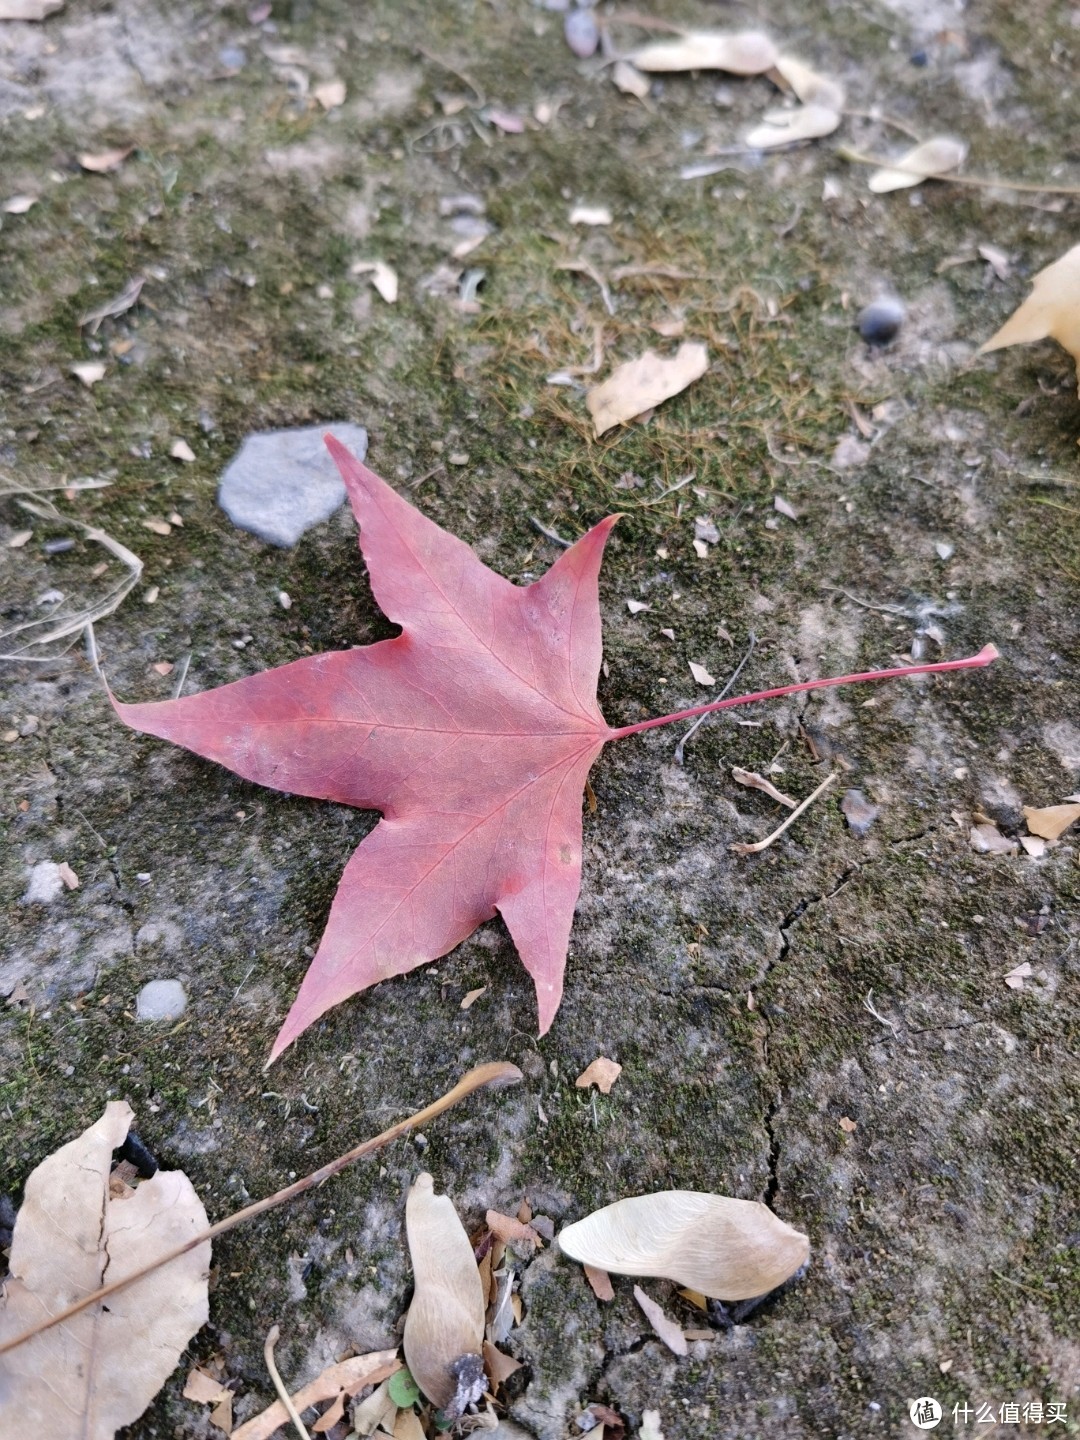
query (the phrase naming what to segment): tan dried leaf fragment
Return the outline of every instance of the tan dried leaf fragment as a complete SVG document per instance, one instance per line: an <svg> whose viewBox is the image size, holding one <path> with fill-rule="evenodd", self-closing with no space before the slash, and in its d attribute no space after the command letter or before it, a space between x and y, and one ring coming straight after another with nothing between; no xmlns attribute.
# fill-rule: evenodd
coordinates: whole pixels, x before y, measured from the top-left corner
<svg viewBox="0 0 1080 1440"><path fill-rule="evenodd" d="M538 1231L531 1226L516 1217L508 1216L490 1209L486 1213L486 1222L493 1235L504 1244L525 1243L542 1247L543 1241Z"/></svg>
<svg viewBox="0 0 1080 1440"><path fill-rule="evenodd" d="M111 1280L132 1273L207 1227L206 1212L184 1173L161 1171L122 1198L112 1198L109 1186L112 1153L125 1139L134 1114L126 1102L112 1101L97 1122L45 1160L31 1173L16 1224L10 1254L10 1271L0 1297L0 1340L12 1339L49 1312L54 1313L101 1286L106 1269ZM65 1440L110 1440L117 1430L136 1421L168 1378L190 1339L208 1319L209 1241L110 1297L106 1305L91 1306L57 1328L35 1335L0 1360L0 1388L6 1413L19 1416L19 1433Z"/></svg>
<svg viewBox="0 0 1080 1440"><path fill-rule="evenodd" d="M921 143L905 153L891 166L875 170L869 178L868 185L871 191L879 194L914 186L929 178L939 178L958 168L966 157L968 147L964 142L948 137L940 136Z"/></svg>
<svg viewBox="0 0 1080 1440"><path fill-rule="evenodd" d="M1032 834L1049 841L1057 840L1068 828L1080 819L1080 804L1072 803L1038 808L1025 806L1023 812L1027 828Z"/></svg>
<svg viewBox="0 0 1080 1440"><path fill-rule="evenodd" d="M642 1277L667 1278L710 1297L728 1300L755 1298L772 1291L805 1263L809 1253L809 1240L760 1203L700 1192L677 1190L621 1199L560 1231L558 1245L568 1257L612 1273Z"/></svg>
<svg viewBox="0 0 1080 1440"><path fill-rule="evenodd" d="M774 43L762 32L748 31L731 33L708 31L688 31L678 39L651 42L628 57L638 70L653 73L664 73L700 70L718 70L740 75L753 75L763 73L776 66L779 55Z"/></svg>
<svg viewBox="0 0 1080 1440"><path fill-rule="evenodd" d="M1076 362L1078 378L1080 383L1080 243L1033 277L1031 293L999 330L979 348L981 354L1016 344L1052 338L1070 352Z"/></svg>
<svg viewBox="0 0 1080 1440"><path fill-rule="evenodd" d="M790 809L795 809L798 802L777 789L768 779L755 772L751 772L739 767L732 767L731 771L732 777L736 782L749 788L760 790L774 800Z"/></svg>
<svg viewBox="0 0 1080 1440"><path fill-rule="evenodd" d="M774 68L800 101L805 105L816 104L838 112L842 110L845 102L845 92L841 85L829 77L821 75L795 57L782 55L776 61Z"/></svg>
<svg viewBox="0 0 1080 1440"><path fill-rule="evenodd" d="M341 1394L352 1396L368 1385L381 1382L401 1366L395 1350L384 1350L350 1358L332 1365L291 1397L298 1413L327 1400L333 1401ZM232 1433L230 1440L267 1440L290 1421L284 1406L279 1399L258 1415L247 1421Z"/></svg>
<svg viewBox="0 0 1080 1440"><path fill-rule="evenodd" d="M682 1329L666 1315L660 1305L649 1297L639 1286L635 1285L633 1292L636 1300L657 1335L674 1354L685 1357L688 1353L688 1346Z"/></svg>
<svg viewBox="0 0 1080 1440"><path fill-rule="evenodd" d="M468 1404L482 1393L483 1377L481 1352L484 1335L485 1301L473 1249L449 1196L435 1196L432 1175L423 1172L410 1189L406 1204L406 1230L416 1289L406 1319L403 1339L406 1361L415 1380L427 1398L444 1411L462 1397L461 1362L474 1358L480 1389L471 1395Z"/></svg>
<svg viewBox="0 0 1080 1440"><path fill-rule="evenodd" d="M612 70L612 81L622 93L629 94L641 100L648 98L650 87L650 82L647 76L626 60L618 60Z"/></svg>
<svg viewBox="0 0 1080 1440"><path fill-rule="evenodd" d="M602 1094L609 1094L622 1071L622 1066L606 1057L600 1055L578 1076L575 1082L576 1087L586 1089L595 1084Z"/></svg>
<svg viewBox="0 0 1080 1440"><path fill-rule="evenodd" d="M593 417L596 436L600 436L615 425L629 422L663 401L679 394L708 370L708 351L702 342L684 342L673 357L664 357L649 349L636 359L618 366L605 381L588 392L585 403Z"/></svg>
<svg viewBox="0 0 1080 1440"><path fill-rule="evenodd" d="M613 1301L615 1297L613 1286L609 1275L606 1270L599 1269L586 1263L583 1267L586 1279L597 1299L603 1302Z"/></svg>
<svg viewBox="0 0 1080 1440"><path fill-rule="evenodd" d="M98 153L86 153L78 155L78 163L83 170L93 173L106 173L119 167L134 151L135 146L125 146Z"/></svg>

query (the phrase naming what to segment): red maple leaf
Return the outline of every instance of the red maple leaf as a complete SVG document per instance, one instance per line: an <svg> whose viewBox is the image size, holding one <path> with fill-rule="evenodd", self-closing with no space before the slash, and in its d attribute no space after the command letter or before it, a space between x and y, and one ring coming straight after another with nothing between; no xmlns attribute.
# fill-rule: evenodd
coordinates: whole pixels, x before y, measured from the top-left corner
<svg viewBox="0 0 1080 1440"><path fill-rule="evenodd" d="M582 792L590 768L606 742L679 718L842 680L817 681L720 702L618 729L607 726L596 699L602 642L597 578L606 539L618 516L607 517L564 553L538 582L519 588L488 569L465 543L428 519L328 435L325 440L346 482L375 599L402 634L367 647L312 656L203 693L171 701L113 706L131 728L172 741L253 781L283 791L379 810L383 817L354 853L341 878L321 943L271 1051L270 1061L328 1009L369 986L446 954L499 911L536 986L540 1034L548 1030L560 1002L568 941L582 873ZM876 673L866 679L989 662L993 652L969 660Z"/></svg>

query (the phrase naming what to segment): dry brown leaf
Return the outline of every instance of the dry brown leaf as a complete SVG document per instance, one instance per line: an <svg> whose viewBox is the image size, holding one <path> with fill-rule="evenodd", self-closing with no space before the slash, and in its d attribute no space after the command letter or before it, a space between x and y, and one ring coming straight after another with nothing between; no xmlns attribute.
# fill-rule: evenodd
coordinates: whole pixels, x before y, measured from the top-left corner
<svg viewBox="0 0 1080 1440"><path fill-rule="evenodd" d="M439 1408L445 1411L462 1398L449 1367L464 1356L474 1356L482 1387L481 1345L484 1337L485 1299L472 1247L449 1196L435 1196L431 1174L422 1173L410 1188L406 1205L406 1228L416 1290L406 1318L403 1340L406 1361L419 1388ZM479 1398L480 1389L466 1403Z"/></svg>
<svg viewBox="0 0 1080 1440"><path fill-rule="evenodd" d="M805 1263L809 1253L809 1240L760 1203L699 1192L676 1190L622 1199L563 1229L557 1238L562 1251L573 1259L617 1274L670 1279L710 1297L728 1300L755 1298L772 1291Z"/></svg>
<svg viewBox="0 0 1080 1440"><path fill-rule="evenodd" d="M483 1355L486 1371L495 1387L502 1386L509 1377L522 1367L522 1363L505 1354L490 1342L485 1340L483 1344Z"/></svg>
<svg viewBox="0 0 1080 1440"><path fill-rule="evenodd" d="M119 167L134 151L134 146L126 146L98 153L85 153L78 156L78 162L81 168L92 173L105 173Z"/></svg>
<svg viewBox="0 0 1080 1440"><path fill-rule="evenodd" d="M469 1009L486 991L487 986L482 986L469 991L462 999L459 1008L464 1011Z"/></svg>
<svg viewBox="0 0 1080 1440"><path fill-rule="evenodd" d="M846 1116L841 1116L838 1123L841 1130L847 1134L851 1134L855 1132L857 1128L857 1122Z"/></svg>
<svg viewBox="0 0 1080 1440"><path fill-rule="evenodd" d="M773 799L790 809L795 809L797 805L796 801L779 790L766 778L755 772L751 772L738 767L732 767L731 772L733 779L739 784L762 791Z"/></svg>
<svg viewBox="0 0 1080 1440"><path fill-rule="evenodd" d="M41 21L49 15L63 8L64 0L0 0L0 21L8 20L23 21Z"/></svg>
<svg viewBox="0 0 1080 1440"><path fill-rule="evenodd" d="M1024 981L1032 976L1034 967L1028 962L1023 962L1008 973L1003 977L1005 985L1011 989L1020 990L1024 989Z"/></svg>
<svg viewBox="0 0 1080 1440"><path fill-rule="evenodd" d="M652 42L627 57L639 70L651 73L663 73L699 70L718 70L741 75L759 74L775 67L779 56L776 46L765 34L753 31L730 33L707 31L690 31L676 39Z"/></svg>
<svg viewBox="0 0 1080 1440"><path fill-rule="evenodd" d="M980 347L980 354L1016 344L1052 338L1070 352L1077 364L1078 381L1080 381L1080 243L1065 253L1061 258L1041 270L1033 277L1031 293L1000 329Z"/></svg>
<svg viewBox="0 0 1080 1440"><path fill-rule="evenodd" d="M969 831L969 843L972 850L984 854L1014 854L1017 849L1017 842L1003 835L994 823L981 823L971 827Z"/></svg>
<svg viewBox="0 0 1080 1440"><path fill-rule="evenodd" d="M1037 808L1024 806L1023 813L1028 830L1033 834L1049 841L1057 840L1064 832L1080 818L1080 804L1074 803Z"/></svg>
<svg viewBox="0 0 1080 1440"><path fill-rule="evenodd" d="M593 1084L604 1094L609 1094L622 1071L623 1066L603 1056L596 1058L577 1078L575 1084L577 1088L587 1088Z"/></svg>
<svg viewBox="0 0 1080 1440"><path fill-rule="evenodd" d="M205 1209L183 1172L160 1170L122 1200L108 1194L112 1153L125 1139L134 1114L125 1101L111 1101L97 1122L42 1162L30 1175L12 1239L8 1275L0 1301L0 1340L9 1339L101 1285L107 1268L110 1281L131 1273L208 1227ZM3 1404L6 1415L19 1417L18 1434L58 1440L107 1440L141 1415L176 1366L186 1344L208 1319L209 1241L110 1297L106 1305L91 1306L59 1326L29 1339L4 1358Z"/></svg>
<svg viewBox="0 0 1080 1440"><path fill-rule="evenodd" d="M201 1368L195 1366L189 1373L182 1393L184 1398L198 1403L215 1405L227 1396L231 1397L232 1392L218 1380Z"/></svg>
<svg viewBox="0 0 1080 1440"><path fill-rule="evenodd" d="M334 1400L338 1395L351 1396L368 1385L382 1382L402 1366L395 1350L386 1350L350 1358L334 1364L291 1397L298 1412L327 1400ZM266 1440L288 1422L289 1416L280 1400L233 1431L230 1440Z"/></svg>
<svg viewBox="0 0 1080 1440"><path fill-rule="evenodd" d="M938 178L959 167L967 153L967 144L949 137L935 137L914 147L897 160L894 167L881 168L872 173L867 183L873 193L885 193L914 186L929 178Z"/></svg>
<svg viewBox="0 0 1080 1440"><path fill-rule="evenodd" d="M505 1244L526 1242L538 1246L543 1244L542 1237L531 1225L524 1223L516 1217L508 1216L494 1210L487 1210L486 1221L488 1227L495 1236Z"/></svg>
<svg viewBox="0 0 1080 1440"><path fill-rule="evenodd" d="M656 1334L673 1353L679 1356L688 1355L688 1346L681 1328L665 1314L660 1305L643 1292L639 1286L635 1285L633 1291L635 1299L648 1319Z"/></svg>
<svg viewBox="0 0 1080 1440"><path fill-rule="evenodd" d="M755 149L768 149L827 136L838 128L841 118L839 111L820 104L808 104L788 109L775 108L765 112L760 123L745 135L744 144Z"/></svg>
<svg viewBox="0 0 1080 1440"><path fill-rule="evenodd" d="M391 1434L397 1413L398 1407L390 1395L388 1383L384 1381L368 1396L354 1407L352 1414L353 1429L359 1436L369 1436L376 1432Z"/></svg>
<svg viewBox="0 0 1080 1440"><path fill-rule="evenodd" d="M588 1264L583 1266L586 1279L598 1300L605 1302L609 1302L615 1299L613 1286L608 1272Z"/></svg>
<svg viewBox="0 0 1080 1440"><path fill-rule="evenodd" d="M795 57L781 55L775 63L775 69L801 102L806 105L816 104L838 112L842 110L845 102L845 92L840 84L828 77L820 75Z"/></svg>
<svg viewBox="0 0 1080 1440"><path fill-rule="evenodd" d="M707 348L702 342L684 342L674 357L663 357L650 349L635 360L619 365L605 381L588 392L586 402L594 421L595 432L598 437L617 424L626 423L663 401L679 393L708 370Z"/></svg>
<svg viewBox="0 0 1080 1440"><path fill-rule="evenodd" d="M414 1410L410 1408L399 1410L394 1423L393 1435L395 1440L426 1440L426 1433L418 1416Z"/></svg>

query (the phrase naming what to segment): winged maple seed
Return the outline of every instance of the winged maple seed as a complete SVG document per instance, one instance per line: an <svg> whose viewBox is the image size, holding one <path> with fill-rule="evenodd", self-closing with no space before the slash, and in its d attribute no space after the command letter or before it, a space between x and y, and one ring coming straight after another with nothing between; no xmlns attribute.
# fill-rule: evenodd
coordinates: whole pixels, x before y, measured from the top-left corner
<svg viewBox="0 0 1080 1440"><path fill-rule="evenodd" d="M346 864L319 948L271 1051L270 1062L329 1008L375 983L444 955L499 912L536 987L540 1034L547 1031L559 1006L573 912L580 889L582 840L581 797L589 770L606 742L711 710L845 681L984 665L997 656L992 646L970 659L810 682L719 702L613 730L605 721L596 696L602 649L598 577L605 542L618 516L605 518L563 554L539 582L519 588L488 569L468 546L420 513L329 435L325 440L345 480L375 598L401 635L363 648L315 655L197 695L159 703L113 704L120 718L136 730L167 739L270 788L382 811L383 817Z"/></svg>

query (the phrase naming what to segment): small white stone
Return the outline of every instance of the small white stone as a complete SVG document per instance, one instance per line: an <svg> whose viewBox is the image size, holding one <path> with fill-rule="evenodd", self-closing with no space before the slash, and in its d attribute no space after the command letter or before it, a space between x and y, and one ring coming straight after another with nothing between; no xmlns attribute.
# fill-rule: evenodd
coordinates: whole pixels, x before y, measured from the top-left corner
<svg viewBox="0 0 1080 1440"><path fill-rule="evenodd" d="M187 996L180 981L171 979L150 981L139 991L136 1004L136 1018L141 1022L170 1021L179 1019L187 1007Z"/></svg>
<svg viewBox="0 0 1080 1440"><path fill-rule="evenodd" d="M943 561L950 559L954 552L954 547L951 543L945 542L936 542L934 548L937 555Z"/></svg>

